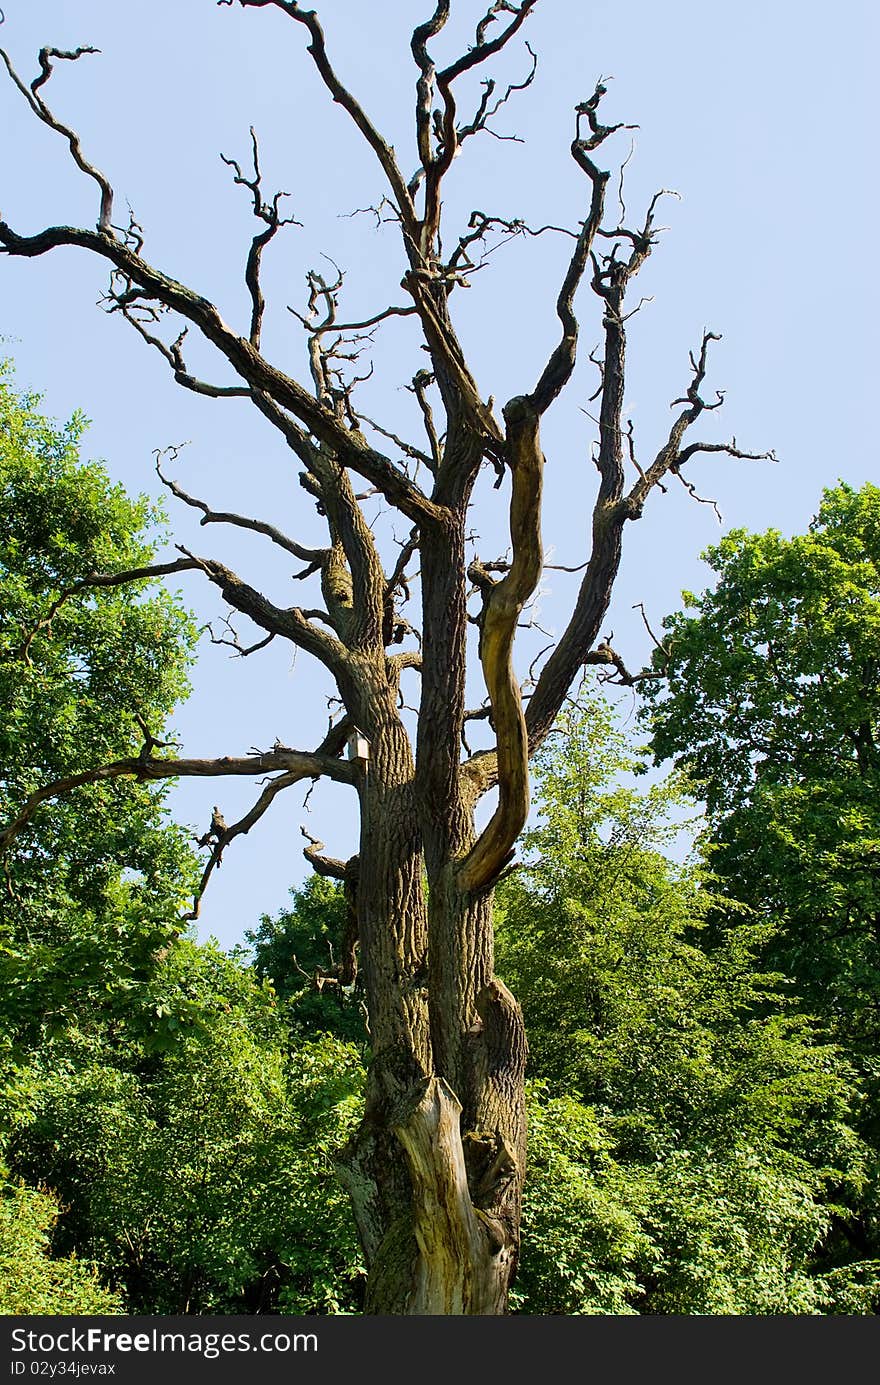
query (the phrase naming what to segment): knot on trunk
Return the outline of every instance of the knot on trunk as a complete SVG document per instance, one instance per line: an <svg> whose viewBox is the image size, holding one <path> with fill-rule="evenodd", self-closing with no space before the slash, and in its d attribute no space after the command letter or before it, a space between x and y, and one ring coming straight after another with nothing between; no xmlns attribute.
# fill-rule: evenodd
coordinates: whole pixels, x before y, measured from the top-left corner
<svg viewBox="0 0 880 1385"><path fill-rule="evenodd" d="M515 1153L502 1135L496 1131L469 1131L463 1137L464 1153L472 1199L476 1207L483 1208L498 1203L506 1187L519 1170Z"/></svg>
<svg viewBox="0 0 880 1385"><path fill-rule="evenodd" d="M487 1078L503 1077L510 1081L519 1082L524 1074L528 1050L521 1008L510 990L497 978L493 978L479 993L475 1002L481 1025L478 1037L478 1042Z"/></svg>

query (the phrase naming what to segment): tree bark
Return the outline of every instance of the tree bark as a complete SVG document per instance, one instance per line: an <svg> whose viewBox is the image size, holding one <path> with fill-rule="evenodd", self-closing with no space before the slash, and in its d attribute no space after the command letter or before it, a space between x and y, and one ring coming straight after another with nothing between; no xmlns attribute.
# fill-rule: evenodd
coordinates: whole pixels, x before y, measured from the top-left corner
<svg viewBox="0 0 880 1385"><path fill-rule="evenodd" d="M368 1270L365 1310L372 1315L503 1314L518 1256L525 1136L523 1080L526 1048L520 1008L493 974L491 896L472 898L457 890L452 861L432 875L426 895L415 769L406 732L395 711L373 688L369 700L369 759L360 781L362 835L357 893L358 931L372 1047L364 1120L337 1160L338 1174L351 1199Z"/></svg>

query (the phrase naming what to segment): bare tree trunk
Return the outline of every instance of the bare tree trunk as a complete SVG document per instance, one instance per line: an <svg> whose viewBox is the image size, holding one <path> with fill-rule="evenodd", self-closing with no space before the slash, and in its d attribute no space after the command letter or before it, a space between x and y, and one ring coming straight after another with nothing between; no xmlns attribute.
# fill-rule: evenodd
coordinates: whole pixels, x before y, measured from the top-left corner
<svg viewBox="0 0 880 1385"><path fill-rule="evenodd" d="M495 1126L468 1127L456 1092L436 1073L415 1084L397 1100L377 1090L382 1077L371 1072L369 1105L360 1129L340 1156L339 1175L352 1199L368 1267L366 1313L410 1315L490 1315L506 1313L509 1288L518 1263L524 1138L521 1056L511 1056L506 1041L511 1029L521 1038L522 1030L518 1007L497 982L485 998L486 1059L482 1106L497 1117ZM519 1086L512 1107L506 1096ZM519 1159L513 1151L511 1139L518 1140Z"/></svg>
<svg viewBox="0 0 880 1385"><path fill-rule="evenodd" d="M338 1159L338 1173L351 1198L368 1269L366 1312L376 1314L498 1314L506 1311L508 1289L517 1264L525 1139L523 1081L526 1047L520 1011L509 992L492 975L491 899L487 894L473 901L456 890L451 866L429 888L430 910L426 909L413 766L403 726L391 715L371 727L370 759L360 787L364 843L357 893L359 931L373 1050L363 1122Z"/></svg>

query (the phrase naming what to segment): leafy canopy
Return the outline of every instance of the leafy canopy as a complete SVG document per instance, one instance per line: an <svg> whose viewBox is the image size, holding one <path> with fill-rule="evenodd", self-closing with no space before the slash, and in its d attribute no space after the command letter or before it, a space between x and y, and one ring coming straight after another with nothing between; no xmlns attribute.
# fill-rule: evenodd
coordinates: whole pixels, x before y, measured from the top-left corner
<svg viewBox="0 0 880 1385"><path fill-rule="evenodd" d="M192 620L174 595L139 583L116 588L77 590L76 584L93 571L116 572L149 563L160 533L161 512L144 497L132 501L97 462L82 462L78 450L87 423L80 414L60 428L40 414L36 397L15 392L8 365L0 367L0 704L0 821L7 822L33 790L64 775L73 763L85 769L136 752L143 739L138 716L158 735L170 713L188 691L187 674L196 636ZM149 958L179 930L180 904L191 889L195 864L184 833L168 823L162 810L163 790L119 780L82 787L44 806L4 853L0 908L4 1001L0 1029L27 1043L39 1024L56 1025L108 988L122 994L149 965Z"/></svg>
<svg viewBox="0 0 880 1385"><path fill-rule="evenodd" d="M99 1266L103 1279L122 1292L128 1311L148 1313L352 1312L363 1271L347 1200L335 1179L331 1157L360 1115L363 1072L356 1050L326 1035L300 1039L293 1051L271 988L257 982L250 968L207 945L182 939L159 965L143 1004L143 1020L164 1026L164 1041L157 1047L136 1019L122 1035L117 1025L102 1018L45 1045L33 1069L32 1116L15 1134L10 1151L20 1177L48 1182L67 1209L54 1238L57 1256L74 1250Z"/></svg>
<svg viewBox="0 0 880 1385"><path fill-rule="evenodd" d="M710 810L712 865L730 894L774 925L774 945L767 956L790 975L809 1004L874 1074L879 1037L876 999L880 985L877 919L880 915L880 489L868 483L858 491L843 484L827 491L807 534L785 539L776 530L755 536L736 530L706 555L719 578L715 587L698 597L686 593L687 610L666 619L669 681L650 692L656 756L673 758L697 780Z"/></svg>
<svg viewBox="0 0 880 1385"><path fill-rule="evenodd" d="M842 1187L857 1191L864 1177L864 1147L852 1128L851 1071L789 999L781 977L764 971L759 958L769 930L738 920L727 930L708 929L707 918L722 905L698 862L673 863L667 854L688 805L675 778L645 789L637 777L643 763L600 698L586 698L562 718L552 742L540 755L535 779L540 824L525 837L526 866L499 889L498 968L524 1004L534 1086L530 1116L531 1150L525 1189L523 1257L517 1292L525 1312L774 1314L833 1312L851 1278L829 1286L816 1264Z"/></svg>
<svg viewBox="0 0 880 1385"><path fill-rule="evenodd" d="M762 962L781 971L859 1076L852 1107L855 1126L870 1146L869 1179L840 1222L832 1263L870 1254L880 1259L880 1015L880 950L877 922L880 917L880 488L839 485L827 490L807 533L787 538L775 531L754 535L737 529L706 555L718 581L699 596L685 593L686 609L665 620L668 679L649 690L656 756L673 759L696 780L710 810L706 846L714 872L726 894L768 931Z"/></svg>

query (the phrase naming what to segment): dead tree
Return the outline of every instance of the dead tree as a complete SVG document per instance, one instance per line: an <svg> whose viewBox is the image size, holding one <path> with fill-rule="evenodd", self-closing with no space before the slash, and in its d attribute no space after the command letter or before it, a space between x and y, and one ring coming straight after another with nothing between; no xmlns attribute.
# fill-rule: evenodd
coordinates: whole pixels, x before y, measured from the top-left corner
<svg viewBox="0 0 880 1385"><path fill-rule="evenodd" d="M527 1049L520 1008L493 971L492 888L509 863L529 809L529 760L547 735L573 682L589 662L627 683L636 678L600 632L619 565L625 526L640 517L648 496L703 451L745 456L734 444L685 440L693 424L722 401L703 396L710 332L692 354L690 378L661 447L640 466L623 419L627 294L656 241L656 197L635 226L606 217L605 145L620 127L601 120L602 83L575 109L571 157L584 189L584 217L574 228L538 228L475 210L467 225L441 233L443 182L463 144L489 130L496 112L535 72L501 92L489 76L466 116L460 113L462 86L516 39L539 0L493 0L465 52L441 66L432 54L452 8L445 0L408 36L416 75L415 173L407 174L362 104L338 77L317 13L291 0L237 0L245 8L276 7L301 35L328 94L352 119L384 183L376 214L396 224L402 253L402 301L352 323L340 313L341 278L313 272L304 313L311 380L295 380L262 354L262 255L286 222L281 195L265 195L256 137L249 169L226 160L251 199L257 226L245 263L251 318L242 333L224 320L214 303L148 261L139 224L117 225L112 185L47 102L53 65L91 52L42 49L38 75L28 83L4 54L8 73L37 118L67 140L74 163L97 185L99 208L96 227L54 225L27 235L0 221L0 246L7 257L36 257L73 245L109 264L108 310L122 315L165 360L179 385L202 395L246 397L295 454L303 487L326 521L326 545L309 549L257 518L219 512L167 481L181 502L203 510L204 521L247 527L294 555L321 591L320 608L280 608L217 559L189 552L145 571L95 574L58 599L73 600L90 588L189 570L199 573L262 632L257 644L284 640L321 662L334 678L344 716L309 753L278 744L269 752L199 761L157 756L155 737L116 763L82 768L34 793L0 837L5 844L47 800L83 784L126 774L143 780L192 775L269 777L249 813L216 836L201 888L237 836L254 825L280 791L323 775L349 786L359 799L361 828L358 856L343 864L306 849L314 867L345 881L356 928L372 1046L365 1114L337 1167L350 1196L368 1268L367 1312L402 1314L503 1314L517 1262L526 1144L523 1080ZM542 419L572 378L580 334L574 299L582 287L591 290L602 317L594 458L599 482L585 528L586 562L566 628L523 689L515 672L514 644L520 619L541 578ZM496 239L550 230L569 237L570 254L555 303L559 336L538 377L497 411L469 366L456 333L452 305ZM405 314L418 323L424 352L411 384L426 426L421 446L358 414L345 366L384 321ZM494 472L496 502L510 514L507 559L485 562L468 547L473 489L483 466ZM362 485L406 520L410 538L389 562L364 515ZM189 372L184 354L190 329L210 343L238 376L236 385L216 385ZM486 701L476 714L465 705L466 668L475 625ZM414 745L398 694L405 668L421 679ZM484 720L493 740L474 754L463 748L467 721ZM478 804L495 789L498 803L482 831L474 825ZM421 598L420 635L403 611L416 589Z"/></svg>

